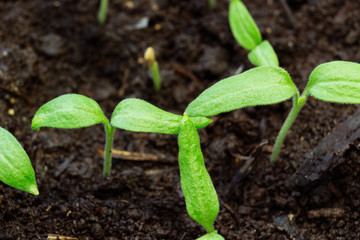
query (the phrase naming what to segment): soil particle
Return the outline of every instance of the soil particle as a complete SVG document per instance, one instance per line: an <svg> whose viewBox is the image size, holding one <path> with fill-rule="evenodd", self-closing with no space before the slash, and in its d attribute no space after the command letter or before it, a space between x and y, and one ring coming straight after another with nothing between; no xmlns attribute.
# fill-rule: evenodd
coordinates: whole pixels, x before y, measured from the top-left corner
<svg viewBox="0 0 360 240"><path fill-rule="evenodd" d="M37 60L37 55L31 47L22 48L18 45L10 44L12 45L0 44L0 80L7 82L11 82L15 85L12 86L19 88L23 86L25 80L29 79L30 77L34 76L36 70L34 65Z"/></svg>
<svg viewBox="0 0 360 240"><path fill-rule="evenodd" d="M41 43L38 49L49 56L53 56L51 57L57 56L65 52L66 50L65 43L61 36L58 35L53 33L50 33L40 38Z"/></svg>

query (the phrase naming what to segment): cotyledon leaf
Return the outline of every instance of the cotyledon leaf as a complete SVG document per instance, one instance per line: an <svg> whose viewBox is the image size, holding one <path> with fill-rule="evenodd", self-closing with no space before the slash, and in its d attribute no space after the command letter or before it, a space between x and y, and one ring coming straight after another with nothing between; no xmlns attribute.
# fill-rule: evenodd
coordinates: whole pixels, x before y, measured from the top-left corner
<svg viewBox="0 0 360 240"><path fill-rule="evenodd" d="M138 132L148 132L170 134L177 134L179 131L179 124L183 116L171 113L163 110L143 100L135 98L129 98L120 102L116 107L112 115L111 121L111 125L121 129ZM196 128L201 128L205 127L213 121L209 118L201 117L195 117L191 119L195 122Z"/></svg>
<svg viewBox="0 0 360 240"><path fill-rule="evenodd" d="M303 94L309 94L318 99L325 101L343 103L360 104L360 64L358 63L343 61L334 61L326 63L320 65L314 69L309 78L308 84Z"/></svg>
<svg viewBox="0 0 360 240"><path fill-rule="evenodd" d="M28 156L20 144L11 133L4 129L0 127L0 181L1 181L15 188L37 195L39 194L36 182L35 174Z"/></svg>
<svg viewBox="0 0 360 240"><path fill-rule="evenodd" d="M185 111L190 116L210 116L249 106L265 105L277 103L285 100L294 95L298 91L287 72L281 68L272 66L263 66L261 67L253 68L243 73L221 80L201 93L195 100L190 103Z"/></svg>
<svg viewBox="0 0 360 240"><path fill-rule="evenodd" d="M247 50L251 50L261 43L262 39L261 34L257 26L246 7L240 0L231 0L229 7L229 19L230 27L234 37L241 46Z"/></svg>
<svg viewBox="0 0 360 240"><path fill-rule="evenodd" d="M249 52L248 57L251 63L256 66L274 66L278 67L279 63L278 58L271 44L266 40L265 40L254 49Z"/></svg>
<svg viewBox="0 0 360 240"><path fill-rule="evenodd" d="M100 123L108 124L108 120L103 113L99 105L92 99L82 95L76 94L65 94L54 99L48 102L38 109L32 121L32 129L37 130L41 127L48 127L69 129L76 128L86 127L94 125Z"/></svg>
<svg viewBox="0 0 360 240"><path fill-rule="evenodd" d="M203 226L208 233L214 232L214 228L213 225L219 211L219 203L217 195L209 174L206 169L203 156L201 150L199 137L194 124L188 116L185 113L184 116L180 123L178 136L179 154L179 163L181 186L185 199L187 211L191 218L192 218Z"/></svg>

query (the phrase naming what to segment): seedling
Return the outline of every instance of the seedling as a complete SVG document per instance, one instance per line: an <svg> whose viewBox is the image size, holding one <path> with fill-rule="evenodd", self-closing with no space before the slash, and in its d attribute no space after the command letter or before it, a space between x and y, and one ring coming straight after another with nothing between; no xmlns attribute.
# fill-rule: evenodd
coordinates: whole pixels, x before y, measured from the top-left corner
<svg viewBox="0 0 360 240"><path fill-rule="evenodd" d="M108 7L108 0L101 0L100 3L100 5L98 13L98 21L100 24L104 24L106 20L107 11Z"/></svg>
<svg viewBox="0 0 360 240"><path fill-rule="evenodd" d="M145 61L150 72L152 77L155 91L158 92L160 91L161 84L161 80L159 70L158 63L156 60L155 56L155 52L153 48L152 47L148 47L145 52L144 57Z"/></svg>
<svg viewBox="0 0 360 240"><path fill-rule="evenodd" d="M0 127L0 180L6 184L13 187L30 193L36 195L40 194L39 193L36 182L35 174L33 169L29 158L25 151L20 144L12 134L6 130Z"/></svg>
<svg viewBox="0 0 360 240"><path fill-rule="evenodd" d="M179 165L181 182L181 186L184 194L187 210L190 216L204 227L208 233L214 233L210 236L221 236L214 232L213 225L219 211L219 203L217 195L209 174L206 169L200 147L200 141L196 129L207 126L213 120L202 117L189 117L186 113L182 116L172 114L159 109L149 103L139 99L126 99L119 103L115 109L111 120L112 124L116 127L132 131L141 132L150 132L170 134L178 134L179 154ZM207 238L210 239L224 239L222 238Z"/></svg>
<svg viewBox="0 0 360 240"><path fill-rule="evenodd" d="M308 84L301 96L288 74L281 68L269 66L259 67L249 70L240 75L228 78L217 83L203 92L192 102L189 105L185 111L192 117L199 116L206 117L248 106L262 105L275 103L283 101L292 96L293 96L293 106L276 139L270 161L273 163L276 162L283 142L288 131L296 118L298 114L310 95L321 100L331 102L360 104L360 64L351 62L339 61L335 61L327 63L321 64L311 73Z"/></svg>
<svg viewBox="0 0 360 240"><path fill-rule="evenodd" d="M111 170L111 152L113 144L113 139L116 125L112 125L106 117L98 104L93 100L80 94L65 94L54 99L43 105L36 113L32 121L32 127L34 130L38 130L42 127L49 127L65 129L70 129L87 127L101 123L105 125L106 138L104 155L103 176L110 176ZM123 122L124 126L123 130L126 129L127 125L132 125L132 121L136 121L136 117L143 117L144 121L137 125L137 129L145 132L156 129L155 132L163 133L176 134L178 133L178 123L182 116L166 112L149 104L145 107L142 105L134 105L130 104L130 110L133 111L132 117L135 117L128 122ZM211 120L202 117L193 119L198 129L210 124ZM113 115L115 123L119 115L116 108ZM147 113L154 113L147 118L150 115ZM155 122L157 126L152 126ZM123 112L125 115L130 113ZM125 104L129 102L130 101L126 101Z"/></svg>
<svg viewBox="0 0 360 240"><path fill-rule="evenodd" d="M183 117L171 114L163 111L159 112L156 107L142 100L136 99L127 99L120 102L114 111L111 121L112 125L119 128L139 132L151 132L171 134L178 134L179 154L179 167L180 171L181 185L185 198L187 211L192 218L203 226L208 234L199 239L208 239L219 240L224 239L214 231L213 225L216 217L219 211L219 205L216 193L209 175L205 167L203 156L201 152L199 138L196 129L204 127L212 121L205 117L247 106L263 105L275 103L285 100L293 96L296 90L296 86L292 82L289 75L283 69L276 67L266 66L253 69L238 75L222 80L213 86L206 90L195 100L188 106Z"/></svg>
<svg viewBox="0 0 360 240"><path fill-rule="evenodd" d="M306 102L309 96L312 96L320 100L331 102L356 104L360 104L360 64L351 62L339 61L334 61L332 62L324 63L315 68L311 74L307 85L301 96L300 95L298 90L293 98L293 106L276 139L273 149L270 161L274 163L277 161L281 147L288 131L295 120L299 112Z"/></svg>
<svg viewBox="0 0 360 240"><path fill-rule="evenodd" d="M241 0L231 0L229 7L229 21L231 30L234 37L236 39L240 46L250 51L248 57L251 63L256 66L279 66L278 58L271 44L267 41L262 41L261 34L257 26L249 12L246 7Z"/></svg>
<svg viewBox="0 0 360 240"><path fill-rule="evenodd" d="M208 4L210 8L215 8L216 4L216 0L208 0Z"/></svg>

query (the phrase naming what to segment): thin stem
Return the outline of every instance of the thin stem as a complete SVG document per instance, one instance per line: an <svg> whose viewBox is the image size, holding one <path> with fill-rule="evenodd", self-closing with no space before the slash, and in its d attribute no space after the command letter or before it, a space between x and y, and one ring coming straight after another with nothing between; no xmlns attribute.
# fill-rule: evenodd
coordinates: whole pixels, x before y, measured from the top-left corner
<svg viewBox="0 0 360 240"><path fill-rule="evenodd" d="M292 125L296 118L303 105L304 105L307 99L307 95L299 97L299 93L296 93L293 98L293 106L287 118L283 124L281 129L277 137L274 145L270 159L270 163L275 163L277 160L284 140L286 136L288 131Z"/></svg>
<svg viewBox="0 0 360 240"><path fill-rule="evenodd" d="M103 172L103 176L108 177L110 176L111 172L111 166L112 162L111 155L113 143L114 134L115 132L115 127L114 127L109 124L105 124L106 139L104 157Z"/></svg>
<svg viewBox="0 0 360 240"><path fill-rule="evenodd" d="M152 74L154 86L155 91L158 92L160 91L161 84L161 80L159 71L158 62L156 61L154 61L151 67L150 65L149 68Z"/></svg>
<svg viewBox="0 0 360 240"><path fill-rule="evenodd" d="M98 21L101 25L102 24L105 22L106 18L107 11L108 7L108 0L101 0L98 14Z"/></svg>

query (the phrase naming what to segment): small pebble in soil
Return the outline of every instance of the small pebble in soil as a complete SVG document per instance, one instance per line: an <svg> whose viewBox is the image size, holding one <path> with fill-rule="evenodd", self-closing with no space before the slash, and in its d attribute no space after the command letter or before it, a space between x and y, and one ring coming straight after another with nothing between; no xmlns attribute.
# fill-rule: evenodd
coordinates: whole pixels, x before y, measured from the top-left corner
<svg viewBox="0 0 360 240"><path fill-rule="evenodd" d="M58 35L53 33L49 33L41 38L40 41L41 41L41 45L39 47L40 50L47 55L52 57L57 56L65 52L66 51L65 42L62 37Z"/></svg>

